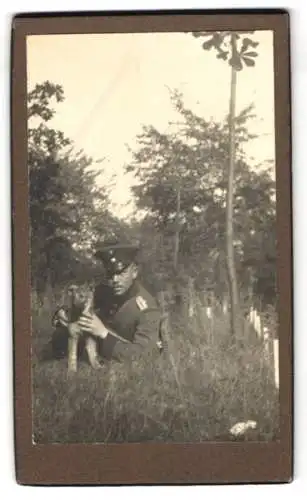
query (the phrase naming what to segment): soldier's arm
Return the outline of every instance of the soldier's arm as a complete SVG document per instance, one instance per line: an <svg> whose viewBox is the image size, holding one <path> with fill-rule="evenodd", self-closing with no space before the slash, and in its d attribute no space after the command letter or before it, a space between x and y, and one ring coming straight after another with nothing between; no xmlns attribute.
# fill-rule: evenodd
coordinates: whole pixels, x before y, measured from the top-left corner
<svg viewBox="0 0 307 500"><path fill-rule="evenodd" d="M157 348L158 336L160 320L160 315L158 310L154 309L148 309L143 311L138 322L133 342L129 343L123 342L115 338L109 339L109 340L112 345L110 352L111 357L117 359L121 360L137 356L145 350L153 348Z"/></svg>

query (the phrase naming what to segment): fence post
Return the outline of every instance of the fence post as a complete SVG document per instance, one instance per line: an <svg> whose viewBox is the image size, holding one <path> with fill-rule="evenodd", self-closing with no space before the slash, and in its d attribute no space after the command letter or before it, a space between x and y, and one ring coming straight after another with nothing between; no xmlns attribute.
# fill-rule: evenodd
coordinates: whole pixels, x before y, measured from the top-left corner
<svg viewBox="0 0 307 500"><path fill-rule="evenodd" d="M273 349L274 369L274 380L276 389L279 389L279 340L276 338L274 338L273 341Z"/></svg>
<svg viewBox="0 0 307 500"><path fill-rule="evenodd" d="M194 317L195 311L194 291L194 287L193 278L191 277L189 277L188 284L188 317L190 318Z"/></svg>

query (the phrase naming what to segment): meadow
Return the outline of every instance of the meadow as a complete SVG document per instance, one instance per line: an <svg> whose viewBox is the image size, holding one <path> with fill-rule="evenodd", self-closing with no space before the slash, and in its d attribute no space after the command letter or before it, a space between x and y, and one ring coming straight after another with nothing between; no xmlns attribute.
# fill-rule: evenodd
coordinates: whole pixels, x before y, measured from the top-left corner
<svg viewBox="0 0 307 500"><path fill-rule="evenodd" d="M278 438L279 416L278 391L274 383L274 371L271 357L265 352L263 340L257 336L251 323L244 318L242 334L233 339L229 335L229 317L219 308L209 317L200 299L195 303L193 313L187 313L187 307L180 312L170 313L163 353L146 354L140 359L125 364L107 363L95 372L84 357L80 359L77 374L67 374L67 359L53 359L48 346L52 335L51 319L55 306L55 299L49 295L43 303L32 302L32 333L33 439L36 443L108 443L153 441L160 442L188 442L219 441L237 439L230 434L229 429L237 422L251 420L257 422L257 427L239 438L247 440L273 440Z"/></svg>

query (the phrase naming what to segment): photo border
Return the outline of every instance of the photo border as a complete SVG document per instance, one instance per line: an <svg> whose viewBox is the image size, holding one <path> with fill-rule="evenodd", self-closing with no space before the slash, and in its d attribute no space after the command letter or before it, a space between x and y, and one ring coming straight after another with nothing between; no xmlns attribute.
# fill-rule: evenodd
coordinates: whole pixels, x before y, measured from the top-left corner
<svg viewBox="0 0 307 500"><path fill-rule="evenodd" d="M228 10L109 12L52 13L33 13L16 15L12 20L11 71L11 157L13 282L14 386L15 448L16 479L19 484L34 485L147 485L270 483L283 483L292 481L293 457L292 445L293 439L293 298L292 225L290 56L289 12L280 9L254 10L248 9ZM280 440L271 442L140 443L108 444L32 444L31 313L28 176L27 157L27 76L26 37L30 35L104 33L190 32L198 30L272 30L274 35L275 113L277 236L277 272L279 331L280 397Z"/></svg>

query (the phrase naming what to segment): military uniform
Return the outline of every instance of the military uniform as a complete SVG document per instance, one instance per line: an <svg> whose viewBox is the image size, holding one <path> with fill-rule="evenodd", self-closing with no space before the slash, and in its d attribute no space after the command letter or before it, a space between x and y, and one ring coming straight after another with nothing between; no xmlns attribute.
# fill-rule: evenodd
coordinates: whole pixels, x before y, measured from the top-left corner
<svg viewBox="0 0 307 500"><path fill-rule="evenodd" d="M102 284L97 287L94 296L94 309L96 314L110 332L114 332L124 340L119 339L110 333L102 342L102 357L109 359L119 359L130 358L141 353L145 350L152 349L158 350L160 321L160 315L157 302L138 281L134 281L124 295L116 295L110 286ZM129 244L120 244L116 242L109 242L96 251L95 257L103 263L107 277L122 273L131 263L135 263L138 252L138 246Z"/></svg>
<svg viewBox="0 0 307 500"><path fill-rule="evenodd" d="M96 288L94 298L94 309L95 313L101 320L108 330L117 334L122 340L110 334L104 339L99 341L100 345L100 352L103 358L121 360L134 357L146 350L154 349L158 351L159 340L160 314L156 301L152 296L139 282L135 281L129 290L122 296L115 296L107 285L101 284Z"/></svg>

